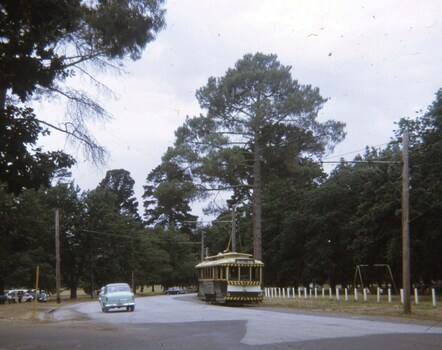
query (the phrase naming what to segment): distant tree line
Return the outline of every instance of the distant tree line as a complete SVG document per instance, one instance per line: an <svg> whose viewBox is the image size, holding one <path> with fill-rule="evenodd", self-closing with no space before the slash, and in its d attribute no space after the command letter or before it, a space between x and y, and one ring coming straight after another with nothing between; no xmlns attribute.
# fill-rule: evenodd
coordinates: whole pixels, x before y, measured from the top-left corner
<svg viewBox="0 0 442 350"><path fill-rule="evenodd" d="M18 196L6 192L6 186L1 187L0 213L1 217L0 285L1 289L20 286L31 287L35 285L35 267L40 266L40 285L43 289L54 290L55 286L55 209L59 209L60 217L61 262L62 284L71 290L71 298L75 298L77 289L82 287L87 292L98 289L104 284L117 281L135 282L135 286L160 284L165 286L180 285L189 285L194 283L193 267L199 259L198 245L191 241L193 237L171 226L164 228L147 228L139 217L136 199L134 198L133 187L134 182L127 171L123 170L108 171L106 176L94 190L82 192L73 183L59 184L51 187L25 191Z"/></svg>

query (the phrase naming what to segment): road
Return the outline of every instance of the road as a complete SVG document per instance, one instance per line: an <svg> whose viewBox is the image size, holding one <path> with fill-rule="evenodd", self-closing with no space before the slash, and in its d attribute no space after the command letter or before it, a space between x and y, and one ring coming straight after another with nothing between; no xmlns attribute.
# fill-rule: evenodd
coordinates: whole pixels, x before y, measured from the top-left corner
<svg viewBox="0 0 442 350"><path fill-rule="evenodd" d="M19 327L4 323L0 324L0 349L175 349L341 349L387 349L392 350L441 349L442 339L442 326L423 323L406 323L347 316L313 315L287 310L253 306L235 307L216 306L197 301L194 295L138 297L135 312L129 312L116 310L108 313L102 313L98 302L86 302L62 307L50 314L50 320L26 323Z"/></svg>

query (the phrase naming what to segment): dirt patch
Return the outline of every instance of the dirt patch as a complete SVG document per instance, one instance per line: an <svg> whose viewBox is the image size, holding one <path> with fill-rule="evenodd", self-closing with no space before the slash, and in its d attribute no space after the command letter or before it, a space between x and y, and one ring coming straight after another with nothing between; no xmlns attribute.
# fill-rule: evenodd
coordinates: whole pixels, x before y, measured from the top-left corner
<svg viewBox="0 0 442 350"><path fill-rule="evenodd" d="M46 319L50 318L42 317L46 314L49 315L51 311L56 309L58 307L56 303L40 303L36 304L32 302L26 303L10 304L0 305L0 319L13 321L16 320L23 320Z"/></svg>

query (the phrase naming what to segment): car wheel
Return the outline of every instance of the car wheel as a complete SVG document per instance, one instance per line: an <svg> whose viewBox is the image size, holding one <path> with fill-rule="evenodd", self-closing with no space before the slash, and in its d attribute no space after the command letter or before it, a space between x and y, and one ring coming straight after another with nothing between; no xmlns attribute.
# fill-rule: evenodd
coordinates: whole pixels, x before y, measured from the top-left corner
<svg viewBox="0 0 442 350"><path fill-rule="evenodd" d="M131 306L131 311L133 312L135 310L135 306Z"/></svg>
<svg viewBox="0 0 442 350"><path fill-rule="evenodd" d="M102 309L104 313L106 313L110 310L106 307L103 307Z"/></svg>

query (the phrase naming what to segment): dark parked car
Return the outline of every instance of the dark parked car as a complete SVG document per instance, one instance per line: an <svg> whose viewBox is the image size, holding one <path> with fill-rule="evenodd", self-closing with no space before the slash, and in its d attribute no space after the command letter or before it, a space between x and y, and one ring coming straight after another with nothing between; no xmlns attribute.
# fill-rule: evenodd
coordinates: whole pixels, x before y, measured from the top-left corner
<svg viewBox="0 0 442 350"><path fill-rule="evenodd" d="M47 302L49 298L48 294L47 294L43 292L42 293L38 293L37 296L37 301L40 302Z"/></svg>
<svg viewBox="0 0 442 350"><path fill-rule="evenodd" d="M170 294L168 295L177 294L185 294L185 290L181 288L177 287L170 287L172 288L168 288L165 292L165 294Z"/></svg>
<svg viewBox="0 0 442 350"><path fill-rule="evenodd" d="M8 300L8 299L7 295L0 295L0 304L5 304Z"/></svg>

